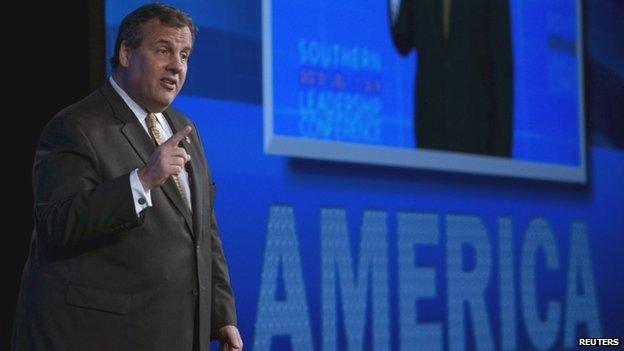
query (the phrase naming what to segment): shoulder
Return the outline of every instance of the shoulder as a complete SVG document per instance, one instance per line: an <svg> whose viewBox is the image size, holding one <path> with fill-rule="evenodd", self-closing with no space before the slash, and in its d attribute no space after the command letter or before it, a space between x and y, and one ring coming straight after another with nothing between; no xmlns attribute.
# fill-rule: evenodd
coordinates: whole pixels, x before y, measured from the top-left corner
<svg viewBox="0 0 624 351"><path fill-rule="evenodd" d="M55 139L61 138L65 140L74 140L87 138L93 132L109 130L112 125L118 122L115 118L111 105L100 89L96 89L86 97L64 108L51 118L42 131L39 140L40 143L46 140L53 143Z"/></svg>
<svg viewBox="0 0 624 351"><path fill-rule="evenodd" d="M190 124L194 125L194 121L189 117L185 114L179 110L171 106L170 106L163 112L166 114L171 118L179 121L184 124Z"/></svg>
<svg viewBox="0 0 624 351"><path fill-rule="evenodd" d="M71 127L88 130L102 127L103 124L114 122L113 118L114 114L110 101L106 98L102 88L98 88L82 99L64 108L52 117L45 129L52 128L67 128Z"/></svg>
<svg viewBox="0 0 624 351"><path fill-rule="evenodd" d="M84 119L94 116L105 114L108 112L112 112L112 108L107 102L100 90L101 89L97 89L84 98L66 107L57 113L50 121L50 123L63 123L72 122L77 123Z"/></svg>

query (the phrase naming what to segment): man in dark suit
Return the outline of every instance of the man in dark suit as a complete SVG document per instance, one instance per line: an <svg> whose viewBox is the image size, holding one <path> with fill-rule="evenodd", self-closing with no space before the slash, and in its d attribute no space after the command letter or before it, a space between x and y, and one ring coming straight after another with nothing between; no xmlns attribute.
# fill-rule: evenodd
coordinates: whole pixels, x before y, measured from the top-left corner
<svg viewBox="0 0 624 351"><path fill-rule="evenodd" d="M183 86L196 31L195 25L187 14L167 5L150 4L133 11L122 21L112 61L114 72L108 82L81 101L65 109L52 119L42 133L37 148L33 173L36 225L28 261L23 273L11 349L21 350L208 350L210 339L219 339L223 350L241 350L242 342L236 324L234 298L213 210L215 190L197 132L188 118L169 106Z"/></svg>
<svg viewBox="0 0 624 351"><path fill-rule="evenodd" d="M508 0L477 0L463 1L441 0L389 0L393 39L396 49L405 56L415 47L418 55L414 113L417 147L423 148L510 157L512 142L512 59Z"/></svg>

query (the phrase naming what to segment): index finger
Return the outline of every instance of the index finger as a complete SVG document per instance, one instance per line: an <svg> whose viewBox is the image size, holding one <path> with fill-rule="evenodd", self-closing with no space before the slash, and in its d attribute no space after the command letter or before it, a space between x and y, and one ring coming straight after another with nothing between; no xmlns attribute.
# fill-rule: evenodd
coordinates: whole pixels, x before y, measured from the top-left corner
<svg viewBox="0 0 624 351"><path fill-rule="evenodd" d="M164 144L176 146L184 139L188 136L192 129L191 125L187 125L181 130L176 133L167 140Z"/></svg>

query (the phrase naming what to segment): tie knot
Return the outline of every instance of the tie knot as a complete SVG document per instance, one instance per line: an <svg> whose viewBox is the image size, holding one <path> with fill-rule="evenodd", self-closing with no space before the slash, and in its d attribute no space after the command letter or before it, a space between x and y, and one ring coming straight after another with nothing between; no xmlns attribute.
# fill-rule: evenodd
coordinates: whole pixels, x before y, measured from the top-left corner
<svg viewBox="0 0 624 351"><path fill-rule="evenodd" d="M156 115L153 113L148 113L148 114L145 119L148 126L148 128L152 128L156 126L157 120Z"/></svg>
<svg viewBox="0 0 624 351"><path fill-rule="evenodd" d="M155 114L153 113L149 113L145 119L149 134L156 144L157 146L163 143L160 132L157 127L157 119Z"/></svg>

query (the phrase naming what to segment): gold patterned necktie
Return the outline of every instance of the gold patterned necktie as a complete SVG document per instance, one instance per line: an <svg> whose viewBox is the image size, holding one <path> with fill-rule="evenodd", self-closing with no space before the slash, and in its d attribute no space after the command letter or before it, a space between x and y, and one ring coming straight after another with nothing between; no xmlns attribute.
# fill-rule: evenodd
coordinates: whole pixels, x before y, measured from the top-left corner
<svg viewBox="0 0 624 351"><path fill-rule="evenodd" d="M148 129L149 133L156 145L159 146L166 141L162 137L162 136L157 126L158 121L154 113L149 113L146 118L146 122ZM172 174L171 177L175 184L178 191L187 207L191 210L190 202L183 187L181 183L178 175Z"/></svg>

